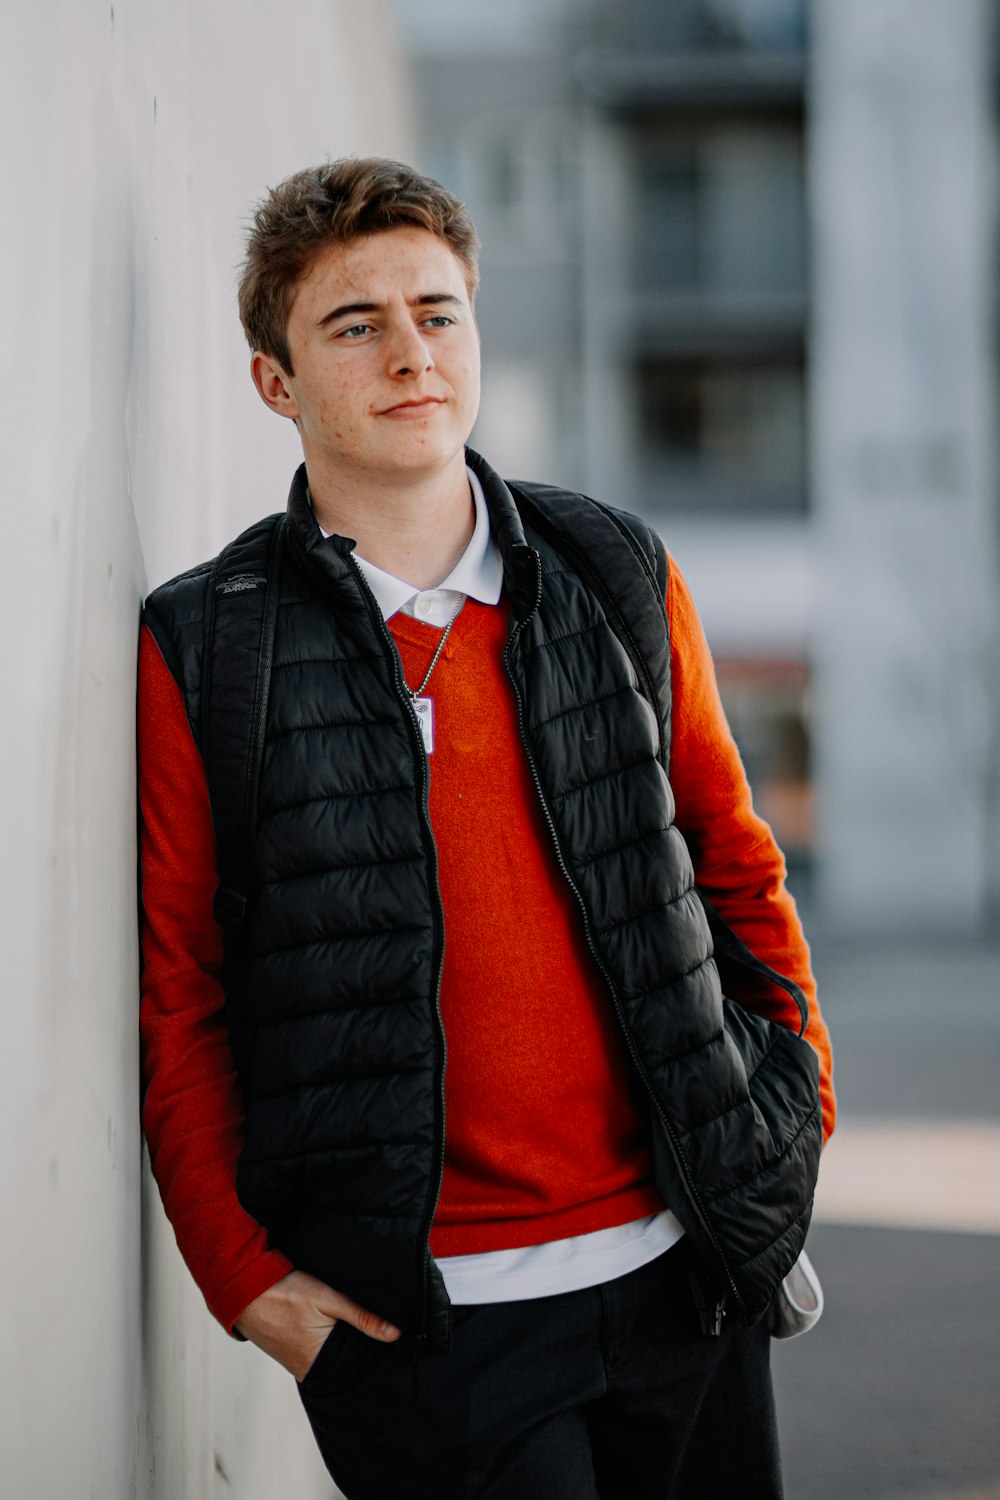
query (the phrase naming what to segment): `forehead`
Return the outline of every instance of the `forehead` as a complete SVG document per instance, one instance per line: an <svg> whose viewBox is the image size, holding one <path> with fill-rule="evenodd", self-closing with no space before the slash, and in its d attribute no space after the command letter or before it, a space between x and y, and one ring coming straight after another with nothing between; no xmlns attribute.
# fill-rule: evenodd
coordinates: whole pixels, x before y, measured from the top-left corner
<svg viewBox="0 0 1000 1500"><path fill-rule="evenodd" d="M427 230L406 225L330 246L321 251L298 284L291 311L307 314L343 301L381 303L393 297L415 298L428 292L442 291L468 297L464 268L446 241Z"/></svg>

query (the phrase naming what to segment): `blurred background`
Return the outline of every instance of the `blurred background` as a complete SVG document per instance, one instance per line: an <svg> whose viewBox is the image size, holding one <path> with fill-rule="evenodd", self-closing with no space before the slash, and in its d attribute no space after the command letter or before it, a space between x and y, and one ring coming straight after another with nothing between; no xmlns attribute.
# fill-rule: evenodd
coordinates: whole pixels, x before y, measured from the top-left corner
<svg viewBox="0 0 1000 1500"><path fill-rule="evenodd" d="M240 526L283 504L298 445L255 401L234 305L242 224L264 186L324 155L388 153L412 161L465 198L482 237L484 403L473 441L503 473L576 486L653 521L693 588L758 805L785 847L834 1039L843 1124L826 1154L810 1246L829 1304L816 1332L775 1352L790 1500L985 1500L1000 1497L1000 525L997 449L1000 129L1000 26L990 0L305 0L197 6L149 0L10 0L0 15L0 156L6 193L0 261L8 376L0 450L8 560L0 644L5 700L0 888L5 953L0 1091L4 1354L0 1366L0 1460L12 1493L29 1497L329 1496L290 1382L212 1326L179 1259L139 1148L135 999L133 695L136 612L147 588L218 549Z"/></svg>

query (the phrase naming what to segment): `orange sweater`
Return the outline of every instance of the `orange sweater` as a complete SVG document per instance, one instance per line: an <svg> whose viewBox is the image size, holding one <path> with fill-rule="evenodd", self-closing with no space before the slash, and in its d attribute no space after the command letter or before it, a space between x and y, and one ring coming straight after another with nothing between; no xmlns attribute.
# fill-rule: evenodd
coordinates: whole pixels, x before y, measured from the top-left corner
<svg viewBox="0 0 1000 1500"><path fill-rule="evenodd" d="M611 1009L583 944L574 901L559 874L519 741L515 711L500 659L507 612L469 602L457 620L429 686L436 704L430 811L439 851L446 943L441 1002L448 1042L446 1164L430 1245L440 1255L533 1244L627 1221L660 1207ZM235 1198L235 1169L243 1134L244 1108L221 1013L221 936L210 911L217 879L207 787L180 693L149 634L144 630L140 650L140 792L142 812L144 1125L154 1170L180 1248L213 1313L229 1329L252 1299L292 1268ZM794 904L784 887L784 865L768 829L753 813L745 777L721 710L708 650L683 580L672 563L669 597L674 698L671 782L699 881L727 919L762 958L800 983L810 999L809 1038L820 1054L826 1131L834 1125L829 1050ZM439 633L405 615L389 621L410 682L420 682ZM784 994L761 982L739 998L773 1018L797 1026L795 1007Z"/></svg>
<svg viewBox="0 0 1000 1500"><path fill-rule="evenodd" d="M549 834L521 745L515 702L501 661L509 624L506 603L493 608L468 600L450 633L430 683L435 715L435 748L430 758L430 816L439 853L439 879L445 915L445 947L441 1002L447 1045L445 1171L430 1243L435 1255L466 1254L536 1244L627 1222L664 1207L651 1179L650 1151L631 1097L621 1038L604 986L586 950L574 897L559 874ZM399 613L389 621L409 683L421 682L441 632Z"/></svg>

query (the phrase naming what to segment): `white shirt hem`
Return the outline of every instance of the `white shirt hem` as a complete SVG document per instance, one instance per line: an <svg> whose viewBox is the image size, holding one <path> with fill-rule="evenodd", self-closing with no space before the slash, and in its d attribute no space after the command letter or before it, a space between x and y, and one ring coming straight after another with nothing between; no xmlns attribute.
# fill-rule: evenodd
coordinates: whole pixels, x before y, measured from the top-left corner
<svg viewBox="0 0 1000 1500"><path fill-rule="evenodd" d="M513 1250L492 1251L471 1255L436 1258L450 1299L454 1306L525 1300L577 1290L611 1281L643 1266L670 1248L683 1236L683 1228L669 1209L663 1212L608 1229Z"/></svg>

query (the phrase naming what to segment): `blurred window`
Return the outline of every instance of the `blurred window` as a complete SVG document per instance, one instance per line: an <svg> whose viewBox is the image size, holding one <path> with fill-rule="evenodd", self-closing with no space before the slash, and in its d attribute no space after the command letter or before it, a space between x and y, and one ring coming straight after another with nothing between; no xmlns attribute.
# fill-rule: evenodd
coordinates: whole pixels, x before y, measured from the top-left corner
<svg viewBox="0 0 1000 1500"><path fill-rule="evenodd" d="M534 53L548 42L552 32L581 13L586 17L594 0L413 0L412 0L387 0L408 50L446 56L502 53L517 58L526 53ZM362 5L372 0L358 0Z"/></svg>
<svg viewBox="0 0 1000 1500"><path fill-rule="evenodd" d="M801 512L805 502L805 404L802 360L735 361L642 359L635 366L638 453L637 460L645 502L665 513L691 511L732 514L746 511Z"/></svg>
<svg viewBox="0 0 1000 1500"><path fill-rule="evenodd" d="M733 296L760 294L802 295L805 282L805 219L801 131L792 126L744 123L712 126L664 125L648 127L638 136L635 167L635 222L634 263L639 289L654 293L691 293Z"/></svg>
<svg viewBox="0 0 1000 1500"><path fill-rule="evenodd" d="M807 305L806 211L801 120L752 114L675 116L665 106L633 121L628 134L633 211L628 222L630 276L625 295L631 318L621 327L619 349L631 381L635 472L645 502L662 511L701 514L802 514L807 506L806 459L805 328Z"/></svg>
<svg viewBox="0 0 1000 1500"><path fill-rule="evenodd" d="M615 28L621 40L636 46L683 50L800 50L805 43L806 21L806 0L617 0L614 10Z"/></svg>
<svg viewBox="0 0 1000 1500"><path fill-rule="evenodd" d="M469 124L455 150L455 169L443 179L455 183L468 206L488 255L521 259L563 259L572 250L577 221L579 171L577 130L568 111L555 107L548 109L488 111Z"/></svg>

